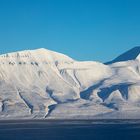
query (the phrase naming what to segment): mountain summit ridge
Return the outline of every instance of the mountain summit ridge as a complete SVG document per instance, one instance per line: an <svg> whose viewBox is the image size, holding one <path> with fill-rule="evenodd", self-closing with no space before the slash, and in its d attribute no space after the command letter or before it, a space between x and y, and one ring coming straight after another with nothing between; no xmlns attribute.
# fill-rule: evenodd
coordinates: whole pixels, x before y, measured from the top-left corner
<svg viewBox="0 0 140 140"><path fill-rule="evenodd" d="M71 59L73 58L67 56L64 54L49 50L45 48L40 48L32 50L27 50L12 52L10 53L0 54L0 57L6 58L11 57L31 57L32 55L41 56L41 55L46 57L47 54L49 59L50 56L56 57L55 60L57 61L56 58L59 60L60 58L64 60L64 59L74 61L74 59ZM111 61L104 63L106 64L110 64L118 62L126 61L131 60L140 59L140 46L137 46L133 48L118 56L118 57Z"/></svg>
<svg viewBox="0 0 140 140"><path fill-rule="evenodd" d="M30 50L18 51L16 52L8 53L0 55L0 58L14 59L25 59L29 58L30 59L34 59L39 61L43 61L43 59L47 61L55 62L56 61L72 61L70 62L74 61L73 59L61 53L56 52L43 48L38 48L40 49Z"/></svg>

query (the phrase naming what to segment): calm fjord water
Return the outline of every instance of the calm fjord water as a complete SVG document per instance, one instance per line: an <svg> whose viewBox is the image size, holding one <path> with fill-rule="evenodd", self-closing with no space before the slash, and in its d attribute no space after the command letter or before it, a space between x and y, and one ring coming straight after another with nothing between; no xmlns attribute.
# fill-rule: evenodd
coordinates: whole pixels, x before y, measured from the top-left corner
<svg viewBox="0 0 140 140"><path fill-rule="evenodd" d="M77 121L71 120L67 121L61 120L57 121L55 120L51 121L41 120L28 120L24 121L0 121L0 140L140 140L140 120L91 120L87 121L83 120Z"/></svg>

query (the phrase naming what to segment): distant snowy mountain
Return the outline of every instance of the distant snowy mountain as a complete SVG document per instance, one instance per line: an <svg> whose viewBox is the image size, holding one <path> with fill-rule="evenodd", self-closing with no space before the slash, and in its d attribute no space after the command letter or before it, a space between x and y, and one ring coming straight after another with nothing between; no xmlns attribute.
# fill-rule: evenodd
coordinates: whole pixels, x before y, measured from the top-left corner
<svg viewBox="0 0 140 140"><path fill-rule="evenodd" d="M117 58L107 64L103 64L98 62L90 61L85 61L83 62L74 60L68 56L45 49L30 50L24 51L5 54L0 56L0 119L70 119L113 119L117 118L124 119L140 119L140 63L139 59L140 47L136 47L121 55Z"/></svg>
<svg viewBox="0 0 140 140"><path fill-rule="evenodd" d="M132 60L136 59L140 59L140 54L139 56L140 52L140 47L136 46L138 47L135 47L130 50L129 50L126 52L122 54L116 58L112 61L105 63L108 64L109 64L122 61Z"/></svg>

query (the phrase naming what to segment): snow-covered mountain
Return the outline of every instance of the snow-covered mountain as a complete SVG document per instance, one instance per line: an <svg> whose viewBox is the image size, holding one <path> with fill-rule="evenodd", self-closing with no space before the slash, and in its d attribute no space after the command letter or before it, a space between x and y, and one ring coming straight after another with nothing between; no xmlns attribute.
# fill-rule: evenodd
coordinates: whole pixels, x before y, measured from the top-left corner
<svg viewBox="0 0 140 140"><path fill-rule="evenodd" d="M0 56L0 119L34 119L32 118L41 119L106 119L104 118L113 119L117 118L124 119L129 119L140 118L140 59L139 55L140 51L140 47L136 47L131 50L123 54L114 60L105 64L97 62L91 61L85 61L83 62L74 60L68 56L45 49L30 50L24 51L5 54Z"/></svg>

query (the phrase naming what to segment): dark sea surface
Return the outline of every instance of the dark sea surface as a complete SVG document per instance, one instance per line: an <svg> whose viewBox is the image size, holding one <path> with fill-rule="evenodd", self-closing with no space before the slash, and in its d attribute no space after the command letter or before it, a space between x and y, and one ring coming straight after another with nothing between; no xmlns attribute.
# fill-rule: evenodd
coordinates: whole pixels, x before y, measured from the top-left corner
<svg viewBox="0 0 140 140"><path fill-rule="evenodd" d="M140 140L140 120L87 120L89 121L83 120L32 120L27 120L21 121L15 120L13 121L0 121L0 140Z"/></svg>

